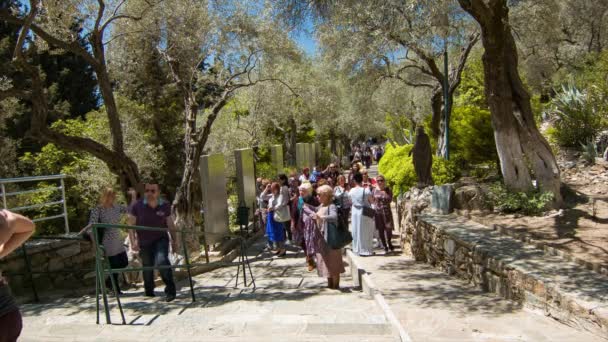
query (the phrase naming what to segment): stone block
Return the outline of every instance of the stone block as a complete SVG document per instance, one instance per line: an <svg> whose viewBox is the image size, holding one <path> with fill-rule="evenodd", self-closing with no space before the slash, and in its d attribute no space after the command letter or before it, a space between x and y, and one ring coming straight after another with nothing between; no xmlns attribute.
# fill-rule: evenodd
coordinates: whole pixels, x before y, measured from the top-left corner
<svg viewBox="0 0 608 342"><path fill-rule="evenodd" d="M454 240L450 239L447 239L446 241L445 239L443 245L444 249L448 255L453 256L455 252L456 248L456 244Z"/></svg>
<svg viewBox="0 0 608 342"><path fill-rule="evenodd" d="M437 186L433 187L431 199L431 205L433 212L440 214L447 215L453 212L454 184L444 184L446 185Z"/></svg>
<svg viewBox="0 0 608 342"><path fill-rule="evenodd" d="M74 243L59 249L54 252L62 258L66 258L77 255L81 252L80 243Z"/></svg>
<svg viewBox="0 0 608 342"><path fill-rule="evenodd" d="M54 258L50 260L48 266L48 271L52 272L64 269L65 265L64 261L62 259L56 258Z"/></svg>

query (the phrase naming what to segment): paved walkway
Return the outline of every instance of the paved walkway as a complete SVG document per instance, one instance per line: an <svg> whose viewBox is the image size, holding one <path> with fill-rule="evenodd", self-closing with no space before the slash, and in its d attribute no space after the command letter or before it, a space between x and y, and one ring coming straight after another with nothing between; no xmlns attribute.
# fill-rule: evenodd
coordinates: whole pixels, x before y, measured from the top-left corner
<svg viewBox="0 0 608 342"><path fill-rule="evenodd" d="M325 289L326 279L318 278L316 272L307 273L302 253L291 252L285 259L272 258L268 253L261 253L264 242L260 241L249 250L257 286L255 290L243 287L234 288L236 267L224 268L195 277L197 302L191 304L188 282L181 282L178 297L174 302L168 304L163 301L162 288L157 288L158 297L152 299L141 297L141 291L128 292L122 299L128 325L119 325L120 317L117 307L112 310L113 325L95 324L95 300L90 297L57 300L50 303L23 305L24 329L21 341L194 341L204 340L229 341L397 341L398 337L377 304L359 291L353 291L351 278L347 276L342 281L345 292Z"/></svg>
<svg viewBox="0 0 608 342"><path fill-rule="evenodd" d="M410 258L402 255L387 256L380 255L372 257L355 257L355 263L361 268L365 270L405 330L413 341L584 341L605 341L596 336L569 327L541 314L522 307L515 303L480 291L423 263L416 262Z"/></svg>
<svg viewBox="0 0 608 342"><path fill-rule="evenodd" d="M458 279L447 275L425 263L421 263L399 253L386 255L379 249L376 256L368 257L353 256L353 260L357 267L365 270L375 289L381 293L384 300L412 341L576 341L607 341L587 332L577 330L508 300L478 290ZM378 168L373 165L370 172L375 177ZM396 238L393 245L399 245Z"/></svg>

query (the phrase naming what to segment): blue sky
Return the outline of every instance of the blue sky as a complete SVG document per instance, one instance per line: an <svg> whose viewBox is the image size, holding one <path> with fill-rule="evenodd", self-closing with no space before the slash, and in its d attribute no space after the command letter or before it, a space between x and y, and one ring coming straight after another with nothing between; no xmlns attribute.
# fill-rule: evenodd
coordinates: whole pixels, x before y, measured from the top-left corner
<svg viewBox="0 0 608 342"><path fill-rule="evenodd" d="M305 22L302 28L292 34L293 38L297 43L304 51L307 55L312 56L316 54L318 43L314 34L314 25L311 19L309 17Z"/></svg>

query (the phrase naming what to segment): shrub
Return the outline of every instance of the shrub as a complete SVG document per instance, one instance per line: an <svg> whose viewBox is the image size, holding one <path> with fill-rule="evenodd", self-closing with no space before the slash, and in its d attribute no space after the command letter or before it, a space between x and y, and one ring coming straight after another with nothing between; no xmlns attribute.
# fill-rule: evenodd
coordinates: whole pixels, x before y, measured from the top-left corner
<svg viewBox="0 0 608 342"><path fill-rule="evenodd" d="M549 204L553 201L554 195L550 192L541 192L537 190L529 192L511 192L501 183L495 183L490 188L489 198L492 200L494 207L500 211L506 213L512 213L519 212L526 215L538 215L547 210Z"/></svg>
<svg viewBox="0 0 608 342"><path fill-rule="evenodd" d="M557 93L556 97L552 100L552 104L547 115L553 123L554 129L549 132L556 143L560 146L578 148L589 140L594 138L605 126L604 113L601 107L603 107L601 94L590 89L585 91L581 91L573 85L562 86L562 90Z"/></svg>
<svg viewBox="0 0 608 342"><path fill-rule="evenodd" d="M417 179L412 160L412 158L409 154L414 145L393 146L388 144L379 165L379 172L383 175L395 194L404 193L417 183ZM459 177L459 169L455 161L447 161L441 158L433 157L433 163L432 170L433 178L436 184L441 184L453 182Z"/></svg>
<svg viewBox="0 0 608 342"><path fill-rule="evenodd" d="M583 150L582 156L585 161L588 165L592 165L595 164L595 160L597 156L597 145L591 140L585 144L581 144L581 146Z"/></svg>
<svg viewBox="0 0 608 342"><path fill-rule="evenodd" d="M476 164L495 162L497 159L497 155L493 129L491 123L491 115L489 110L480 108L475 106L461 106L453 108L450 125L450 146L454 153L458 153L467 163Z"/></svg>

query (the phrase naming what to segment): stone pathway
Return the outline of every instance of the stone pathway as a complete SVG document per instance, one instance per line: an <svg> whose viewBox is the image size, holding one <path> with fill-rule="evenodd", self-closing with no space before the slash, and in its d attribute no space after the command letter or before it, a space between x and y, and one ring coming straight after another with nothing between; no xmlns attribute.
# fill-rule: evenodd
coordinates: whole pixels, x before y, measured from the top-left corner
<svg viewBox="0 0 608 342"><path fill-rule="evenodd" d="M343 280L344 292L325 289L326 280L306 271L302 254L293 252L283 259L272 258L268 253L261 253L264 242L259 240L248 252L253 261L251 265L256 279L256 289L242 287L234 288L236 267L223 268L195 277L195 287L197 302L191 303L187 282L180 282L181 288L175 301L168 304L163 301L162 288L157 288L158 297L152 299L141 297L141 291L127 292L122 301L128 325L120 325L120 314L115 306L112 311L112 325L95 325L95 300L90 297L58 300L43 304L31 304L22 306L24 317L24 329L21 341L141 341L145 340L166 341L192 341L212 339L218 341L397 341L398 337L381 309L375 302L359 291L353 291L352 279L347 275ZM105 322L102 311L101 320Z"/></svg>
<svg viewBox="0 0 608 342"><path fill-rule="evenodd" d="M379 255L371 257L354 257L354 264L368 273L369 277L403 327L413 341L586 341L606 341L586 332L576 330L515 303L478 290L456 278L448 276L426 264L417 262L407 256L399 255L386 256Z"/></svg>
<svg viewBox="0 0 608 342"><path fill-rule="evenodd" d="M424 263L417 262L410 257L398 253L386 255L378 248L378 255L370 257L358 257L349 252L350 262L356 273L364 271L363 286L370 293L378 292L401 325L402 329L412 341L577 341L607 341L600 337L565 325L539 312L474 288L459 279L450 276ZM372 176L377 176L377 166L372 166L369 171ZM397 237L392 243L398 247ZM394 210L395 223L397 216Z"/></svg>

